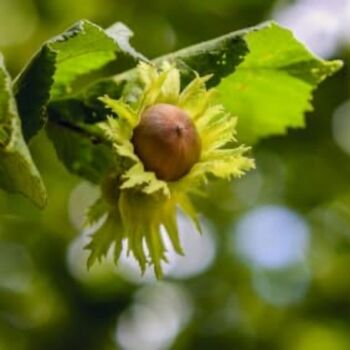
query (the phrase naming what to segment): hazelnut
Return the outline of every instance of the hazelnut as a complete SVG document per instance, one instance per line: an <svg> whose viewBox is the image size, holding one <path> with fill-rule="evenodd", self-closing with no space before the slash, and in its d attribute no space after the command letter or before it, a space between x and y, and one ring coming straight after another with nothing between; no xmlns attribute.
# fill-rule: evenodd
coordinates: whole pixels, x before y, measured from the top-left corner
<svg viewBox="0 0 350 350"><path fill-rule="evenodd" d="M160 103L152 106L145 110L141 117L140 122L134 131L132 140L136 153L143 163L146 170L155 172L158 179L169 181L175 181L187 174L195 163L199 160L201 151L201 145L200 138L193 122L185 111L173 105Z"/></svg>

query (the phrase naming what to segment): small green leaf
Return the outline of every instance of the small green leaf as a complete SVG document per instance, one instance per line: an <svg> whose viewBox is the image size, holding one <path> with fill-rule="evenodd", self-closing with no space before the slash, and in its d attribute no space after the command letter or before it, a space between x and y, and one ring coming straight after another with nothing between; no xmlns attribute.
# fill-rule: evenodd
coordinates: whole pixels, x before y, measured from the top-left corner
<svg viewBox="0 0 350 350"><path fill-rule="evenodd" d="M89 75L100 70L109 63L115 60L120 52L130 57L133 62L140 59L140 55L127 44L131 34L126 32L127 27L121 24L107 31L88 21L82 20L62 34L48 41L39 51L16 79L15 84L15 93L18 104L20 115L22 119L24 136L28 140L45 124L47 117L46 108L49 101L64 98L77 92L79 88L97 79L100 75Z"/></svg>
<svg viewBox="0 0 350 350"><path fill-rule="evenodd" d="M26 196L40 207L44 207L46 203L46 191L40 176L33 162L29 151L23 139L21 131L21 123L17 113L17 106L12 91L11 84L11 80L5 68L2 55L0 55L0 187L5 190L12 192L17 192Z"/></svg>
<svg viewBox="0 0 350 350"><path fill-rule="evenodd" d="M148 227L146 227L148 233L145 237L146 242L149 252L150 258L152 262L155 274L157 279L161 279L163 277L163 273L161 263L163 261L167 262L167 259L165 257L165 249L163 241L161 236L159 233L159 227L156 225L151 225Z"/></svg>
<svg viewBox="0 0 350 350"><path fill-rule="evenodd" d="M149 194L155 193L159 191L166 196L170 195L169 189L166 182L158 179L154 173L149 171L145 171L141 163L137 163L130 168L123 176L124 181L120 189L129 189L138 186L142 187L142 192Z"/></svg>
<svg viewBox="0 0 350 350"><path fill-rule="evenodd" d="M107 213L109 208L108 207L105 201L100 197L89 207L86 213L85 217L85 221L84 225L87 226L91 226L95 224Z"/></svg>
<svg viewBox="0 0 350 350"><path fill-rule="evenodd" d="M54 83L51 89L51 99L56 99L72 93L74 81L79 77L89 73L102 67L109 62L115 59L116 55L117 47L112 38L108 37L102 29L91 23L83 21L70 30L63 34L60 40L55 39L48 43L48 47L56 54L56 69L54 77Z"/></svg>
<svg viewBox="0 0 350 350"><path fill-rule="evenodd" d="M101 262L107 255L110 249L112 248L115 262L119 260L120 255L122 251L123 229L120 221L117 220L118 216L114 215L109 215L107 218L105 223L93 234L90 242L85 248L91 252L87 262L88 268L90 268L97 262Z"/></svg>
<svg viewBox="0 0 350 350"><path fill-rule="evenodd" d="M165 205L164 207L163 222L164 226L169 237L172 243L172 245L175 251L180 255L184 255L184 252L180 241L179 232L176 215L176 211L174 211L174 208L170 205Z"/></svg>

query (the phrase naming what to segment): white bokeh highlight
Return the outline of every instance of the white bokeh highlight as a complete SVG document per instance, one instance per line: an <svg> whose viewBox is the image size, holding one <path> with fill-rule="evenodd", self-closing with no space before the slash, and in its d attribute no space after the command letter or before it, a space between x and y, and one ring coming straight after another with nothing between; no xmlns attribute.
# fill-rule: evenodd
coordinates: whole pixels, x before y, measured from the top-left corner
<svg viewBox="0 0 350 350"><path fill-rule="evenodd" d="M68 213L71 224L78 230L82 229L87 209L96 201L100 194L100 191L98 187L86 181L82 181L71 191L68 203Z"/></svg>
<svg viewBox="0 0 350 350"><path fill-rule="evenodd" d="M262 206L250 211L239 220L235 228L235 233L233 237L233 245L236 252L243 260L254 266L271 269L280 269L302 261L305 259L309 246L309 228L303 218L287 208L278 206Z"/></svg>
<svg viewBox="0 0 350 350"><path fill-rule="evenodd" d="M310 283L311 273L308 264L308 256L310 244L310 229L303 217L286 207L273 205L265 205L251 210L241 217L232 229L232 244L234 256L239 258L243 262L247 264L251 271L252 285L259 297L267 303L281 308L301 301L307 292Z"/></svg>
<svg viewBox="0 0 350 350"><path fill-rule="evenodd" d="M272 15L275 20L281 24L291 29L297 38L304 42L312 51L323 58L328 58L333 56L342 45L349 44L350 40L350 0L298 0L291 3L281 0L278 3Z"/></svg>
<svg viewBox="0 0 350 350"><path fill-rule="evenodd" d="M168 349L174 341L179 333L188 323L192 314L192 303L186 290L179 285L169 283L159 282L159 283L143 287L136 295L135 300L131 307L127 310L119 317L116 329L115 338L117 344L124 350L155 350Z"/></svg>

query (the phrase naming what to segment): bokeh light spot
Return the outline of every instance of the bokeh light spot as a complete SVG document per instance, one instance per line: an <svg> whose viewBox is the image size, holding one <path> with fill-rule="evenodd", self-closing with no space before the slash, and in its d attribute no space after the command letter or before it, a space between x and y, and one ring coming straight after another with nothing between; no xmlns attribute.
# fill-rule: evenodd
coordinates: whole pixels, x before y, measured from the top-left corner
<svg viewBox="0 0 350 350"><path fill-rule="evenodd" d="M301 261L304 259L309 247L309 228L303 218L287 208L276 206L262 206L250 211L239 220L235 228L235 232L233 242L235 250L243 260L254 266L265 268L274 269L283 268Z"/></svg>
<svg viewBox="0 0 350 350"><path fill-rule="evenodd" d="M293 30L297 38L305 42L312 51L324 58L329 58L334 54L347 35L348 25L350 18L349 2L346 0L299 0L293 2L287 6L285 1L280 1L276 7L273 16L279 23Z"/></svg>
<svg viewBox="0 0 350 350"><path fill-rule="evenodd" d="M336 109L333 116L332 123L332 127L333 137L338 146L346 153L350 155L350 99Z"/></svg>
<svg viewBox="0 0 350 350"><path fill-rule="evenodd" d="M144 287L138 291L132 306L119 317L116 332L116 341L124 350L137 350L141 348L144 350L154 350L167 349L173 342L178 334L189 321L192 313L192 304L187 292L185 289L178 285L163 282Z"/></svg>

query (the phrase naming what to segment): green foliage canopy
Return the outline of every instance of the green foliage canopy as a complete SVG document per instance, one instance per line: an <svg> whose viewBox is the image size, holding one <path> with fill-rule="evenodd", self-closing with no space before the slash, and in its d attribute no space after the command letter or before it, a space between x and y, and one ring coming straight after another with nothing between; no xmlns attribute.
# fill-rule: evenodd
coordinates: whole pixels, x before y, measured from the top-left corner
<svg viewBox="0 0 350 350"><path fill-rule="evenodd" d="M128 61L130 66L135 66L138 61L147 59L130 46L129 40L133 33L124 25L119 23L106 30L84 19L59 36L52 39L44 45L14 81L12 90L9 78L2 62L0 78L1 164L0 185L6 190L20 192L31 198L36 204L43 206L45 202L45 192L42 182L30 156L26 143L45 125L59 157L70 171L96 183L100 182L113 161L109 144L96 126L97 122L106 119L106 114L97 97L108 95L113 98L120 98L135 82L135 69L105 78L104 67L113 62ZM267 136L284 133L290 128L304 126L304 113L311 110L312 93L320 82L337 71L343 64L339 61L327 62L314 56L286 29L273 22L268 22L259 26L240 31L172 53L154 60L155 64L167 60L174 63L180 70L183 85L197 74L202 75L212 74L212 78L208 82L209 87L215 86L218 91L217 98L229 111L238 116L238 139L250 143ZM19 116L22 122L21 130Z"/></svg>

